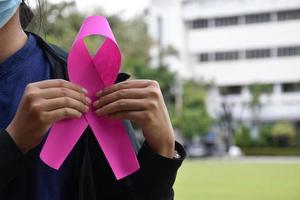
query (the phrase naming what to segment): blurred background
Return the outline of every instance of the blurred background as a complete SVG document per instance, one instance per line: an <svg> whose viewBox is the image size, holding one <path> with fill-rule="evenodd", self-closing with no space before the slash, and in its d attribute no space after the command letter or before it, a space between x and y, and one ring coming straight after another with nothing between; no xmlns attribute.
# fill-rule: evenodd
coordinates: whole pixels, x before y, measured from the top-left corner
<svg viewBox="0 0 300 200"><path fill-rule="evenodd" d="M176 200L261 200L300 200L300 0L129 0L125 1L107 0L64 1L60 0L40 1L39 5L33 0L28 0L35 10L36 16L29 29L38 33L47 40L69 50L84 17L94 14L107 16L123 53L123 62L122 71L129 73L134 78L155 79L160 83L170 114L177 138L186 147L188 159L180 170L175 187ZM96 51L99 38L88 38L86 41L92 53Z"/></svg>

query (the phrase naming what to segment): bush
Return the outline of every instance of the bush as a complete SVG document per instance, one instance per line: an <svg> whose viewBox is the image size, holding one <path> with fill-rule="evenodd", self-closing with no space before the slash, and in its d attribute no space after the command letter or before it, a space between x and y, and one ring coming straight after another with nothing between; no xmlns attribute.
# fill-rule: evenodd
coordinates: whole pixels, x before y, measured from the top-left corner
<svg viewBox="0 0 300 200"><path fill-rule="evenodd" d="M300 127L298 127L297 132L294 143L295 146L300 147Z"/></svg>
<svg viewBox="0 0 300 200"><path fill-rule="evenodd" d="M287 147L292 145L296 136L296 130L294 126L290 123L286 122L283 122L275 124L271 131L271 133L272 141L273 145L281 147Z"/></svg>
<svg viewBox="0 0 300 200"><path fill-rule="evenodd" d="M262 126L259 131L259 136L258 141L259 145L258 146L264 147L268 147L272 145L272 136L271 132L274 125L272 124L266 124Z"/></svg>
<svg viewBox="0 0 300 200"><path fill-rule="evenodd" d="M238 128L238 129L235 134L235 142L237 146L242 147L248 147L253 146L253 140L250 135L250 131L246 126L242 125Z"/></svg>
<svg viewBox="0 0 300 200"><path fill-rule="evenodd" d="M250 156L300 156L300 148L292 147L283 148L275 147L243 147L242 150L245 155Z"/></svg>

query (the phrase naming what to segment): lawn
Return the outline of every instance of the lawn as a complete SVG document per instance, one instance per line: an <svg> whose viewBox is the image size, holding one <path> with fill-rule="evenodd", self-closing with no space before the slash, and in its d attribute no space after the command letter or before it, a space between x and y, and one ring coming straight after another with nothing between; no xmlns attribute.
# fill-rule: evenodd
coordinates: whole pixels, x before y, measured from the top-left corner
<svg viewBox="0 0 300 200"><path fill-rule="evenodd" d="M300 164L277 163L243 163L236 161L186 161L180 169L175 186L175 200L300 200Z"/></svg>

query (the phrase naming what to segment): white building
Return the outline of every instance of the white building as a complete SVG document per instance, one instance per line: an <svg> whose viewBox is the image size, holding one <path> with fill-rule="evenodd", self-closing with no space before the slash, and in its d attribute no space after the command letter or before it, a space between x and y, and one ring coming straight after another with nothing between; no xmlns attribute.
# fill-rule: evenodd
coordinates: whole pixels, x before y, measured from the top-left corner
<svg viewBox="0 0 300 200"><path fill-rule="evenodd" d="M208 95L208 110L212 116L217 117L224 102L231 105L234 118L243 121L252 121L254 114L248 105L252 97L248 86L256 83L266 85L272 93L261 95L262 107L258 115L260 121L270 121L287 120L300 123L300 0L151 0L149 12L149 32L156 42L156 46L151 51L153 65L157 65L159 61L170 66L171 70L176 71L183 78L192 78L209 82L214 84ZM160 57L162 53L173 48L177 50L177 54L171 54Z"/></svg>

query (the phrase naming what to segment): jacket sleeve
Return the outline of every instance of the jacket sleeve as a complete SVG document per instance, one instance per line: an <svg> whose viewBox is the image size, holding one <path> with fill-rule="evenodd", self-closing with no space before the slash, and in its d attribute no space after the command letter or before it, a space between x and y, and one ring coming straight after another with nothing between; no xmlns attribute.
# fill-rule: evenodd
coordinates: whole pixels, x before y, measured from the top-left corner
<svg viewBox="0 0 300 200"><path fill-rule="evenodd" d="M181 158L168 159L170 158L163 157L153 152L145 142L139 152L138 157L141 169L133 175L133 191L132 193L134 197L131 199L138 200L142 199L145 200L174 200L174 192L172 188L176 178L177 171L181 165L185 157L185 152L183 148L180 144L176 142L175 148Z"/></svg>
<svg viewBox="0 0 300 200"><path fill-rule="evenodd" d="M13 140L8 133L4 130L0 130L0 194L5 188L5 187L19 175L25 173L26 173L25 157L19 149Z"/></svg>

